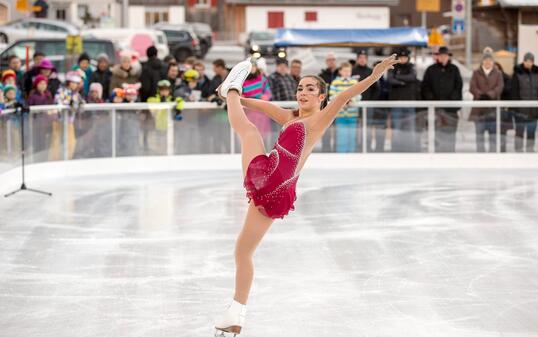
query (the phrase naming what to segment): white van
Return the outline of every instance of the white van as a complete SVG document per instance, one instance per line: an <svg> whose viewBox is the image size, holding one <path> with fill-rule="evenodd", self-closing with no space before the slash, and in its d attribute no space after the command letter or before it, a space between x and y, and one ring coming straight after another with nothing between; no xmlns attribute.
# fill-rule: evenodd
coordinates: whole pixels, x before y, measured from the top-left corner
<svg viewBox="0 0 538 337"><path fill-rule="evenodd" d="M156 47L158 51L158 58L162 59L169 54L168 43L165 34L161 31L150 29L111 28L100 28L96 29L90 29L83 32L82 36L91 36L97 38L105 38L116 42L121 51L125 49L135 51L139 53L139 59L143 62L147 60L146 51L147 48L152 45Z"/></svg>

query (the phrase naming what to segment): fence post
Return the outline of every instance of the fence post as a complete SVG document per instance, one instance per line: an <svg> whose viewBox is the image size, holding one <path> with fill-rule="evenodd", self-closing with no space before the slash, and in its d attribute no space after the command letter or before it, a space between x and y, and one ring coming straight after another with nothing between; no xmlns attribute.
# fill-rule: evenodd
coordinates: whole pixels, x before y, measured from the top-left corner
<svg viewBox="0 0 538 337"><path fill-rule="evenodd" d="M30 112L27 114L28 118L28 132L29 138L28 142L25 142L25 144L28 144L26 153L28 154L28 163L33 163L34 161L33 137L33 120L32 115ZM22 118L24 118L24 114L23 113Z"/></svg>
<svg viewBox="0 0 538 337"><path fill-rule="evenodd" d="M112 148L111 149L112 156L114 159L117 155L116 149L117 147L117 141L116 136L117 138L116 125L116 110L117 109L113 108L110 115L111 117L111 135L112 139L111 140L111 144Z"/></svg>
<svg viewBox="0 0 538 337"><path fill-rule="evenodd" d="M168 119L167 128L167 155L171 157L174 153L174 119L172 116L172 108L170 105L167 109L167 115Z"/></svg>
<svg viewBox="0 0 538 337"><path fill-rule="evenodd" d="M431 153L435 153L435 113L434 106L429 104L428 109L428 152Z"/></svg>
<svg viewBox="0 0 538 337"><path fill-rule="evenodd" d="M499 153L501 152L501 109L499 105L497 105L496 108L496 152Z"/></svg>
<svg viewBox="0 0 538 337"><path fill-rule="evenodd" d="M62 109L63 123L63 160L68 160L68 134L69 120L68 122L69 115L68 110L64 109Z"/></svg>
<svg viewBox="0 0 538 337"><path fill-rule="evenodd" d="M11 134L12 130L11 129L11 122L10 118L6 118L6 139L7 149L7 153L10 154L12 153L12 149Z"/></svg>
<svg viewBox="0 0 538 337"><path fill-rule="evenodd" d="M364 106L362 108L362 119L363 123L362 128L362 151L363 153L367 153L367 142L368 138L367 131L367 108L368 107Z"/></svg>
<svg viewBox="0 0 538 337"><path fill-rule="evenodd" d="M230 143L231 145L230 149L231 149L230 153L233 154L235 153L235 140L233 128L232 129L231 124L229 128L230 130Z"/></svg>

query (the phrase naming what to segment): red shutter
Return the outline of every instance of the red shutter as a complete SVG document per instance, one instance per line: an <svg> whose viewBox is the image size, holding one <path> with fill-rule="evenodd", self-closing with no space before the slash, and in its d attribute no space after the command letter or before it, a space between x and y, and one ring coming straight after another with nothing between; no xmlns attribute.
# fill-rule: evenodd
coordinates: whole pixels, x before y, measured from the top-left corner
<svg viewBox="0 0 538 337"><path fill-rule="evenodd" d="M188 7L194 7L197 2L197 0L187 0L187 3Z"/></svg>
<svg viewBox="0 0 538 337"><path fill-rule="evenodd" d="M283 28L284 26L284 12L267 12L268 18L268 28Z"/></svg>
<svg viewBox="0 0 538 337"><path fill-rule="evenodd" d="M211 0L211 7L217 7L217 0Z"/></svg>
<svg viewBox="0 0 538 337"><path fill-rule="evenodd" d="M306 12L305 13L305 21L308 22L317 22L317 12L315 11L308 11Z"/></svg>

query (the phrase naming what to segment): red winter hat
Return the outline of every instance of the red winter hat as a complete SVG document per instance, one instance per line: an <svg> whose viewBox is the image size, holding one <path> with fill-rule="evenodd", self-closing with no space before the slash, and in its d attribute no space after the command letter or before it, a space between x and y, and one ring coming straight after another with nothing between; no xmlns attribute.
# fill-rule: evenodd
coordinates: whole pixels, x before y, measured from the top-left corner
<svg viewBox="0 0 538 337"><path fill-rule="evenodd" d="M40 83L38 82L45 81L48 85L48 78L46 76L42 75L39 75L35 77L33 83L34 87L38 87L36 86Z"/></svg>
<svg viewBox="0 0 538 337"><path fill-rule="evenodd" d="M13 70L9 69L7 70L5 70L2 74L2 82L5 82L6 79L10 77L16 78L16 74Z"/></svg>

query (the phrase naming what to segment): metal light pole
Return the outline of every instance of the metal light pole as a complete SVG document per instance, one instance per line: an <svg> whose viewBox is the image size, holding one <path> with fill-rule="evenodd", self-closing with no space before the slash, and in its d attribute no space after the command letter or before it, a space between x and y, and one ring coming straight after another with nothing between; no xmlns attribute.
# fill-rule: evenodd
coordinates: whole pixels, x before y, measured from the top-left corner
<svg viewBox="0 0 538 337"><path fill-rule="evenodd" d="M470 71L472 68L472 0L465 0L465 37L466 35L465 42L465 58L466 66Z"/></svg>
<svg viewBox="0 0 538 337"><path fill-rule="evenodd" d="M128 14L129 0L122 0L122 17L121 15L122 20L121 24L123 28L128 28Z"/></svg>

